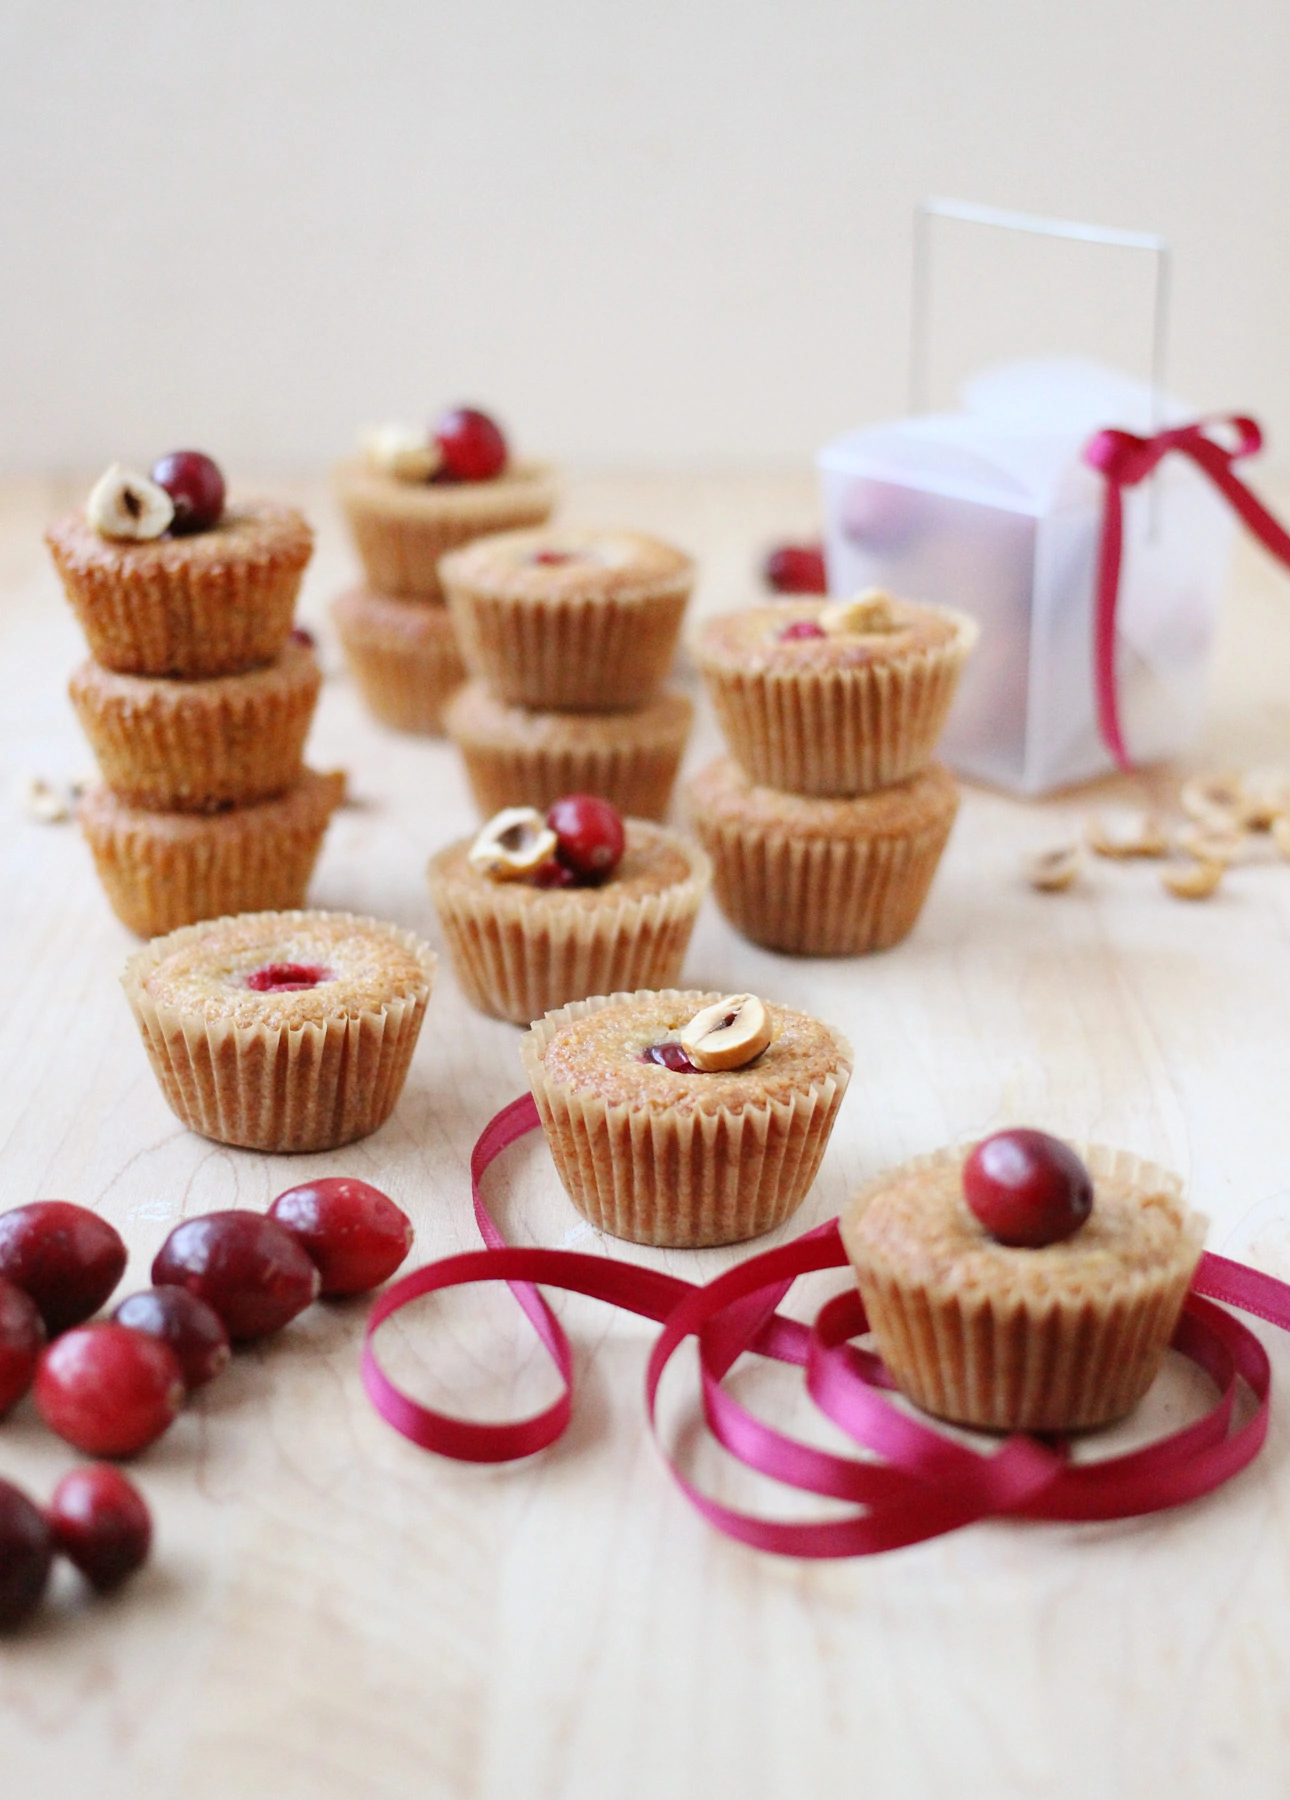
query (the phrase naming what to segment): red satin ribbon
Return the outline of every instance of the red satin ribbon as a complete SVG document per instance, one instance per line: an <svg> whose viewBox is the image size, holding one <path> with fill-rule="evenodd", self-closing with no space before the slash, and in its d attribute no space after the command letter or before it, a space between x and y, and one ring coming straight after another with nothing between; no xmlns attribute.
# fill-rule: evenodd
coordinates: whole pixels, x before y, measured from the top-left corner
<svg viewBox="0 0 1290 1800"><path fill-rule="evenodd" d="M737 1510L704 1493L667 1457L673 1476L702 1516L735 1539L773 1553L812 1558L873 1554L930 1538L991 1515L1071 1521L1121 1518L1170 1507L1211 1491L1245 1467L1259 1451L1268 1429L1271 1377L1268 1357L1255 1333L1213 1301L1221 1301L1290 1331L1290 1286L1210 1252L1203 1255L1172 1344L1211 1377L1219 1396L1205 1416L1139 1450L1094 1462L1072 1463L1065 1441L1014 1434L991 1452L969 1448L883 1397L892 1384L878 1358L850 1342L868 1329L861 1297L854 1287L827 1301L809 1327L775 1310L795 1278L807 1272L847 1266L836 1220L744 1261L703 1286L600 1255L507 1247L481 1198L481 1177L499 1154L539 1123L536 1105L526 1094L494 1117L476 1144L471 1167L476 1219L488 1249L442 1259L398 1281L377 1299L368 1322L362 1362L363 1383L381 1417L421 1447L462 1460L488 1462L525 1457L555 1442L570 1421L574 1381L569 1339L534 1283L589 1295L660 1323L646 1373L646 1411L655 1433L657 1394L667 1363L689 1337L697 1340L705 1421L720 1444L743 1465L796 1490L852 1503L840 1519L774 1520ZM560 1399L528 1418L504 1423L474 1423L424 1406L399 1390L379 1366L373 1341L381 1324L412 1301L446 1288L502 1279L508 1283L554 1363L563 1384ZM789 1437L753 1416L722 1384L738 1357L747 1351L801 1367L814 1405L868 1454L861 1461ZM1252 1414L1234 1427L1236 1402L1242 1381L1255 1396Z"/></svg>
<svg viewBox="0 0 1290 1800"><path fill-rule="evenodd" d="M1148 439L1115 428L1100 431L1085 448L1082 459L1105 477L1106 487L1095 604L1094 649L1095 688L1100 733L1122 770L1133 766L1124 741L1120 722L1115 657L1116 620L1123 541L1123 492L1148 478L1167 454L1176 451L1187 455L1214 482L1246 524L1275 557L1290 566L1290 535L1233 472L1233 463L1262 449L1262 430L1253 418L1234 415L1208 418L1159 433ZM1234 430L1237 442L1231 449L1207 434L1216 427Z"/></svg>

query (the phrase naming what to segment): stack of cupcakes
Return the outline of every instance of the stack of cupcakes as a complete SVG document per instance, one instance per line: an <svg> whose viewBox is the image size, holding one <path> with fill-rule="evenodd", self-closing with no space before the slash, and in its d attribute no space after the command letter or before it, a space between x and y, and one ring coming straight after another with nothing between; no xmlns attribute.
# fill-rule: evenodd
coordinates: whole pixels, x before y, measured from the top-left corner
<svg viewBox="0 0 1290 1800"><path fill-rule="evenodd" d="M371 712L382 722L404 732L442 734L444 706L467 675L438 576L439 557L479 536L546 522L555 503L555 483L545 465L511 462L503 434L488 415L461 407L443 415L430 432L390 424L363 434L363 456L337 470L336 485L366 576L366 584L342 593L332 611L351 671Z"/></svg>
<svg viewBox="0 0 1290 1800"><path fill-rule="evenodd" d="M543 811L564 794L598 795L627 816L660 821L666 814L692 717L689 698L665 687L694 576L693 562L682 551L644 534L607 530L510 531L444 557L439 570L471 680L448 706L445 727L462 753L476 803L485 818L508 806L525 805Z"/></svg>
<svg viewBox="0 0 1290 1800"><path fill-rule="evenodd" d="M855 955L890 947L908 934L920 913L958 808L957 786L948 771L932 760L963 665L978 636L975 622L951 609L898 601L874 590L850 601L803 600L750 608L709 620L696 646L702 674L733 755L719 758L691 779L686 796L693 826L712 859L714 893L723 912L741 934L768 948L797 954Z"/></svg>
<svg viewBox="0 0 1290 1800"><path fill-rule="evenodd" d="M269 501L224 505L224 480L214 462L197 452L176 452L157 463L150 479L115 465L97 483L85 508L52 524L46 539L93 656L71 676L70 694L106 783L82 799L78 815L110 903L125 926L145 937L227 913L300 906L332 811L343 796L344 777L305 770L302 752L321 681L309 641L291 629L295 598L313 546L311 528L296 510Z"/></svg>

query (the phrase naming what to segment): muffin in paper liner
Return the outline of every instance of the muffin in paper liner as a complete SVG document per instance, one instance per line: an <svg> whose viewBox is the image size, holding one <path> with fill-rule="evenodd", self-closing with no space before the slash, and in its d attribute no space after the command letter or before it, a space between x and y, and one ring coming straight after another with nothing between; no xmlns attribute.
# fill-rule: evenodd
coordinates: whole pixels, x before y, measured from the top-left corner
<svg viewBox="0 0 1290 1800"><path fill-rule="evenodd" d="M338 773L322 774L306 769L297 784L275 799L214 814L157 813L127 806L105 787L83 796L76 813L115 916L139 936L152 937L198 921L232 913L301 907L332 811L344 800L345 777Z"/></svg>
<svg viewBox="0 0 1290 1800"><path fill-rule="evenodd" d="M538 710L608 712L641 707L655 696L669 673L696 570L689 556L657 539L625 530L551 530L509 533L477 542L443 560L440 573L468 669L506 703Z"/></svg>
<svg viewBox="0 0 1290 1800"><path fill-rule="evenodd" d="M273 911L209 920L156 939L130 958L121 980L166 1102L186 1127L225 1144L275 1153L329 1150L372 1133L389 1117L402 1090L434 980L437 958L413 934L373 919L323 912ZM325 978L301 990L253 992L245 985L248 974L276 965L298 974L312 963Z"/></svg>
<svg viewBox="0 0 1290 1800"><path fill-rule="evenodd" d="M521 1055L559 1175L575 1206L593 1225L617 1237L658 1246L697 1247L740 1241L775 1229L797 1209L814 1181L850 1076L853 1051L841 1033L803 1014L767 1003L774 1033L770 1047L752 1065L715 1074L680 1073L640 1060L640 1050L674 1033L719 993L664 991L592 997L536 1020L521 1045ZM552 1047L569 1030L593 1034L589 1047L580 1046L578 1073L547 1066Z"/></svg>
<svg viewBox="0 0 1290 1800"><path fill-rule="evenodd" d="M1095 1199L1090 1219L1070 1238L1038 1249L1005 1247L989 1237L963 1199L961 1177L970 1144L914 1159L865 1185L843 1208L839 1224L881 1357L899 1388L921 1409L954 1423L995 1430L1070 1431L1106 1424L1127 1414L1145 1394L1159 1371L1203 1246L1206 1220L1186 1207L1177 1175L1130 1154L1097 1146L1074 1145L1093 1177Z"/></svg>
<svg viewBox="0 0 1290 1800"><path fill-rule="evenodd" d="M930 762L966 660L980 635L973 619L950 608L893 601L895 628L881 633L783 639L786 626L817 621L824 603L812 599L749 608L707 619L695 646L696 656L723 733L734 756L755 783L793 793L847 798L906 780Z"/></svg>
<svg viewBox="0 0 1290 1800"><path fill-rule="evenodd" d="M542 524L549 518L558 493L552 469L540 463L516 463L495 479L473 482L408 482L369 468L362 460L344 463L335 473L336 492L348 519L369 586L382 593L425 602L443 602L437 566L441 556L481 536Z"/></svg>
<svg viewBox="0 0 1290 1800"><path fill-rule="evenodd" d="M454 973L472 1005L490 1015L523 1025L570 1001L627 987L670 985L678 979L700 905L710 881L710 867L705 852L676 833L642 820L626 820L626 851L614 874L600 886L547 890L523 881L497 881L471 867L467 855L472 840L460 840L437 853L428 867L429 887Z"/></svg>
<svg viewBox="0 0 1290 1800"><path fill-rule="evenodd" d="M606 799L625 815L661 821L666 815L693 716L693 705L683 693L668 690L638 710L606 714L541 712L508 705L494 697L482 682L469 682L454 697L445 712L445 729L461 752L472 792L482 816L487 818L509 805L528 805L544 811L560 797L573 793L590 793Z"/></svg>
<svg viewBox="0 0 1290 1800"><path fill-rule="evenodd" d="M72 674L70 696L106 783L125 804L149 810L199 812L255 802L282 793L301 777L304 745L322 681L312 649L289 641L275 662L250 672L195 681L118 674L89 660Z"/></svg>
<svg viewBox="0 0 1290 1800"><path fill-rule="evenodd" d="M80 511L64 516L45 535L69 600L83 628L95 662L119 673L192 679L238 673L275 660L289 637L297 592L313 546L313 533L300 512L273 502L231 503L217 526L188 535L130 543L103 538Z"/></svg>
<svg viewBox="0 0 1290 1800"><path fill-rule="evenodd" d="M690 822L713 862L713 896L730 923L747 938L771 949L798 955L851 956L887 949L907 936L919 917L958 809L958 787L948 770L935 762L908 781L872 794L843 799L797 796L753 784L732 757L719 757L686 784L685 801Z"/></svg>
<svg viewBox="0 0 1290 1800"><path fill-rule="evenodd" d="M381 722L403 732L442 736L444 707L467 676L452 621L445 608L387 596L359 587L343 594L333 603L332 614L352 674L371 713Z"/></svg>

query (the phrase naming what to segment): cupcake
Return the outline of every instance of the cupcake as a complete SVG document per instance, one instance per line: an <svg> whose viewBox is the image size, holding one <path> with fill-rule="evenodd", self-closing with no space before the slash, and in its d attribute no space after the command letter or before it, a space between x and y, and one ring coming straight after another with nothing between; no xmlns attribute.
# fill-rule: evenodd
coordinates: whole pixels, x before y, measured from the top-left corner
<svg viewBox="0 0 1290 1800"><path fill-rule="evenodd" d="M125 674L195 678L234 674L274 661L286 644L301 578L312 551L313 535L303 516L290 507L268 501L224 503L223 480L213 462L195 452L179 452L157 464L154 481L113 464L96 485L85 510L65 515L45 535L69 600L85 632L93 658L105 668ZM210 488L196 508L183 498L188 463L199 465L194 480ZM175 496L159 483L169 477ZM179 463L178 476L166 471Z"/></svg>
<svg viewBox="0 0 1290 1800"><path fill-rule="evenodd" d="M713 617L705 623L696 647L699 664L722 730L736 758L755 783L790 792L824 796L854 796L905 780L930 762L964 663L979 634L974 621L952 609L898 601L872 590L853 602L784 601Z"/></svg>
<svg viewBox="0 0 1290 1800"><path fill-rule="evenodd" d="M374 717L397 730L428 735L442 735L444 706L466 678L451 619L444 608L389 598L364 587L341 594L331 611L352 673Z"/></svg>
<svg viewBox="0 0 1290 1800"><path fill-rule="evenodd" d="M906 782L846 800L802 796L755 784L730 756L709 764L687 783L684 800L692 827L712 860L714 896L723 913L741 934L768 948L798 955L849 956L888 948L907 936L919 916L958 809L958 787L946 768L934 762Z"/></svg>
<svg viewBox="0 0 1290 1800"><path fill-rule="evenodd" d="M852 1049L839 1032L808 1015L745 995L663 991L594 997L565 1007L535 1022L520 1050L559 1175L575 1206L598 1228L635 1242L684 1247L729 1243L758 1235L779 1226L802 1202L818 1170L852 1067Z"/></svg>
<svg viewBox="0 0 1290 1800"><path fill-rule="evenodd" d="M660 820L666 815L694 710L686 695L670 689L631 713L547 713L509 705L495 697L482 682L470 682L455 695L445 711L445 729L460 751L479 812L486 818L510 803L544 810L563 794L578 792L601 796L626 816Z"/></svg>
<svg viewBox="0 0 1290 1800"><path fill-rule="evenodd" d="M443 599L436 567L442 555L482 535L543 524L550 515L557 495L552 473L545 465L512 461L503 434L492 419L472 408L453 408L428 431L390 424L364 433L362 458L342 465L336 475L337 493L349 521L370 588L389 595L434 602Z"/></svg>
<svg viewBox="0 0 1290 1800"><path fill-rule="evenodd" d="M413 934L369 918L327 912L270 911L213 919L158 938L131 957L121 980L165 1099L186 1127L223 1143L272 1153L330 1150L373 1132L388 1118L401 1092L434 980L436 958Z"/></svg>
<svg viewBox="0 0 1290 1800"><path fill-rule="evenodd" d="M214 814L153 812L130 806L104 787L83 796L76 813L113 911L128 929L146 938L203 920L239 912L300 907L330 818L344 797L345 777L306 770L296 784L276 798Z"/></svg>
<svg viewBox="0 0 1290 1800"><path fill-rule="evenodd" d="M541 710L607 712L643 706L656 695L669 673L683 613L694 581L694 565L684 553L656 539L624 530L513 532L483 540L444 558L439 571L469 671L506 703Z"/></svg>
<svg viewBox="0 0 1290 1800"><path fill-rule="evenodd" d="M839 1221L882 1360L900 1389L922 1409L953 1422L996 1430L1065 1431L1097 1426L1121 1417L1144 1395L1159 1370L1202 1249L1206 1221L1186 1207L1176 1176L1126 1153L1093 1147L1078 1154L1041 1132L998 1133L974 1150L952 1149L916 1159L869 1184L846 1205Z"/></svg>
<svg viewBox="0 0 1290 1800"><path fill-rule="evenodd" d="M272 664L244 673L190 681L115 673L89 660L76 670L70 680L70 697L108 786L126 806L151 810L200 812L256 802L282 793L300 779L304 744L322 681L311 647L290 640Z"/></svg>
<svg viewBox="0 0 1290 1800"><path fill-rule="evenodd" d="M663 986L677 981L710 872L706 855L677 834L643 820L621 820L613 807L594 796L563 797L546 815L526 806L504 809L475 837L447 845L429 863L429 885L451 963L467 998L478 1010L522 1025L573 999L640 984Z"/></svg>

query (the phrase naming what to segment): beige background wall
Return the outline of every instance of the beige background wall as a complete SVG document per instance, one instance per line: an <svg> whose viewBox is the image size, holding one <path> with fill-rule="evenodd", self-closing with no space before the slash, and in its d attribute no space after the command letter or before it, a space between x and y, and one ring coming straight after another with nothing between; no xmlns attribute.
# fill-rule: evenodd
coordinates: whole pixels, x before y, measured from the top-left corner
<svg viewBox="0 0 1290 1800"><path fill-rule="evenodd" d="M118 454L139 461L179 441L207 446L227 463L323 464L368 416L425 416L458 396L494 406L527 448L600 463L797 461L840 427L900 410L904 396L911 207L928 191L1164 232L1177 248L1174 386L1200 405L1257 408L1290 458L1290 383L1283 323L1290 283L1290 9L1280 0L653 0L640 8L593 0L260 0L0 0L0 470L84 467ZM1096 262L974 262L947 245L938 341L941 377L1016 340L1054 340L1140 364L1146 353L1142 273Z"/></svg>

